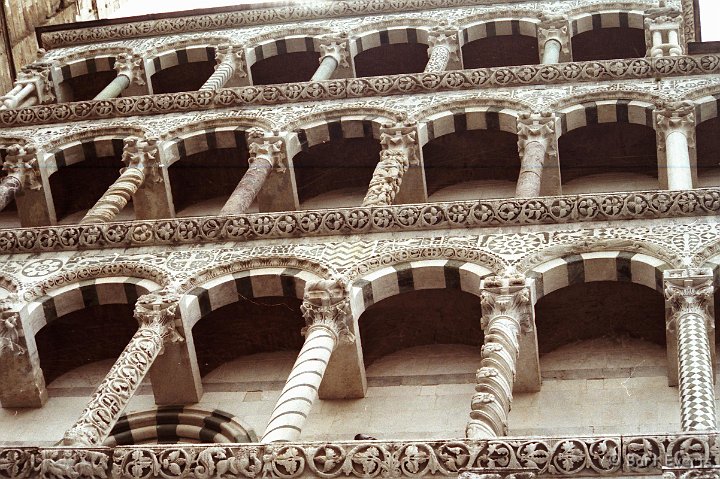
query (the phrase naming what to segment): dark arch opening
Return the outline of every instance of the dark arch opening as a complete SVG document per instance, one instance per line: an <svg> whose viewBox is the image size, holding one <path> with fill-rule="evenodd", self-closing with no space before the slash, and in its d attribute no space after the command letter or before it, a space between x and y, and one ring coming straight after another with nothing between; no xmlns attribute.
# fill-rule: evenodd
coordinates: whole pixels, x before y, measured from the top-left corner
<svg viewBox="0 0 720 479"><path fill-rule="evenodd" d="M97 95L117 77L117 72L113 69L106 71L101 71L78 76L67 79L62 82L59 87L67 101L85 101L93 99ZM115 59L111 59L111 66L115 64Z"/></svg>
<svg viewBox="0 0 720 479"><path fill-rule="evenodd" d="M513 196L520 169L520 162L517 146L517 136L513 133L497 130L469 130L445 135L428 142L423 148L423 155L428 195L432 200L441 201Z"/></svg>
<svg viewBox="0 0 720 479"><path fill-rule="evenodd" d="M295 52L276 55L259 61L252 65L251 69L253 85L265 85L309 81L319 66L320 53L313 51Z"/></svg>
<svg viewBox="0 0 720 479"><path fill-rule="evenodd" d="M293 161L299 200L302 208L356 206L361 204L369 185L374 170L379 160L381 148L379 141L372 138L350 138L334 140L313 146L306 151L298 153Z"/></svg>
<svg viewBox="0 0 720 479"><path fill-rule="evenodd" d="M356 76L360 77L416 73L423 72L428 61L427 45L419 43L401 43L397 44L387 44L366 50L356 55L354 61Z"/></svg>
<svg viewBox="0 0 720 479"><path fill-rule="evenodd" d="M700 187L720 186L720 118L717 117L698 124L696 130L697 156L697 168L698 182Z"/></svg>
<svg viewBox="0 0 720 479"><path fill-rule="evenodd" d="M652 128L642 125L626 123L600 123L576 129L562 135L559 140L559 157L563 191L567 194L654 189L659 188L658 177L656 134Z"/></svg>
<svg viewBox="0 0 720 479"><path fill-rule="evenodd" d="M464 68L468 69L535 64L540 64L537 38L525 35L502 35L477 39L462 46L463 64Z"/></svg>
<svg viewBox="0 0 720 479"><path fill-rule="evenodd" d="M574 61L605 60L623 58L635 58L644 57L646 53L645 36L643 29L624 27L614 27L610 28L600 28L577 34L572 37L572 52Z"/></svg>
<svg viewBox="0 0 720 479"><path fill-rule="evenodd" d="M208 61L204 61L188 63L183 63L158 71L152 75L151 81L154 94L172 93L199 90L200 88L214 72L216 64L214 47L206 47ZM159 69L159 60L156 58L156 69ZM179 55L184 52L186 51L179 51Z"/></svg>

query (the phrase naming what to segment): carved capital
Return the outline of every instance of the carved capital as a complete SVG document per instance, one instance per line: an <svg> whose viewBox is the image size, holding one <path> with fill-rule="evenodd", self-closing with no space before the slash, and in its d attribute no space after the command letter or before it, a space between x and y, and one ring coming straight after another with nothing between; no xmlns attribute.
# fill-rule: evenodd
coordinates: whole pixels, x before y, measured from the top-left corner
<svg viewBox="0 0 720 479"><path fill-rule="evenodd" d="M215 56L216 64L215 69L224 64L230 66L236 74L241 77L247 77L247 74L245 70L245 63L243 48L225 44L226 45L220 45L215 48Z"/></svg>
<svg viewBox="0 0 720 479"><path fill-rule="evenodd" d="M175 323L178 315L179 295L173 292L165 290L161 290L139 297L135 305L134 316L142 328L148 328L157 331L161 337L164 343L168 341L173 342L183 341L183 338L177 330Z"/></svg>
<svg viewBox="0 0 720 479"><path fill-rule="evenodd" d="M538 26L537 30L537 34L541 50L540 55L543 53L546 43L551 40L557 41L561 46L561 52L566 55L570 54L569 20L567 16L563 15L541 15L541 22Z"/></svg>
<svg viewBox="0 0 720 479"><path fill-rule="evenodd" d="M554 157L557 153L555 148L556 122L556 118L552 112L546 111L542 112L521 112L517 121L518 148L521 157L524 156L526 145L531 142L537 142L543 145L546 153L546 157Z"/></svg>
<svg viewBox="0 0 720 479"><path fill-rule="evenodd" d="M345 68L349 68L349 64L348 60L349 56L348 51L348 42L347 38L337 37L321 37L318 46L320 50L320 62L322 62L324 58L330 56L337 62L340 67Z"/></svg>
<svg viewBox="0 0 720 479"><path fill-rule="evenodd" d="M38 98L38 104L51 103L55 101L56 97L54 89L54 85L51 78L51 72L53 64L49 62L35 62L25 67L18 73L16 83L21 85L34 84L36 94Z"/></svg>
<svg viewBox="0 0 720 479"><path fill-rule="evenodd" d="M449 59L456 62L459 61L458 54L459 50L457 30L440 27L435 27L428 33L428 55L431 56L434 48L442 48L448 51Z"/></svg>
<svg viewBox="0 0 720 479"><path fill-rule="evenodd" d="M695 125L695 107L694 102L687 100L677 101L659 103L656 104L655 115L655 124L657 130L667 134L677 131L681 131L689 137L689 133L694 133Z"/></svg>
<svg viewBox="0 0 720 479"><path fill-rule="evenodd" d="M38 190L42 188L42 184L38 165L37 154L35 147L27 145L12 144L6 148L7 154L3 164L3 168L7 173L8 177L14 177L20 184L21 188L28 188L32 190Z"/></svg>
<svg viewBox="0 0 720 479"><path fill-rule="evenodd" d="M138 85L145 85L145 82L143 78L143 57L137 54L121 53L117 55L113 68L117 71L117 75L123 75L129 78L132 84L132 82Z"/></svg>
<svg viewBox="0 0 720 479"><path fill-rule="evenodd" d="M308 281L306 285L301 310L307 326L303 329L303 335L312 328L322 327L334 334L338 340L349 342L354 341L354 336L349 327L351 316L347 284L344 280L338 278L329 280Z"/></svg>
<svg viewBox="0 0 720 479"><path fill-rule="evenodd" d="M384 151L396 151L401 152L406 155L410 165L419 166L419 151L418 153L419 144L417 138L417 127L415 124L405 123L406 124L384 125L380 130L380 142Z"/></svg>
<svg viewBox="0 0 720 479"><path fill-rule="evenodd" d="M677 24L679 26L683 19L682 12L672 7L658 7L645 10L645 25L673 24Z"/></svg>
<svg viewBox="0 0 720 479"><path fill-rule="evenodd" d="M706 318L709 329L714 327L714 319L711 313L711 309L713 305L713 271L709 268L688 268L690 269L668 270L664 272L664 289L666 304L670 311L667 321L668 330L675 331L678 319L685 314L695 314Z"/></svg>
<svg viewBox="0 0 720 479"><path fill-rule="evenodd" d="M528 332L532 330L531 301L530 288L526 286L524 276L519 275L508 277L489 277L481 282L481 302L482 314L481 325L484 331L489 329L494 321L504 318L514 322L520 332ZM488 346L493 343L484 345Z"/></svg>
<svg viewBox="0 0 720 479"><path fill-rule="evenodd" d="M278 132L270 132L257 128L252 128L247 132L248 146L250 157L248 160L250 166L255 165L259 161L263 161L269 164L271 168L276 168L279 172L284 172L287 168L286 164L285 141L282 135Z"/></svg>
<svg viewBox="0 0 720 479"><path fill-rule="evenodd" d="M147 178L154 182L163 182L158 152L158 138L154 136L148 136L143 138L132 136L124 139L124 143L122 159L127 168L136 168L142 170Z"/></svg>
<svg viewBox="0 0 720 479"><path fill-rule="evenodd" d="M19 312L22 306L17 295L10 295L0 301L0 357L5 353L20 355L25 353L25 349L21 346L23 333Z"/></svg>

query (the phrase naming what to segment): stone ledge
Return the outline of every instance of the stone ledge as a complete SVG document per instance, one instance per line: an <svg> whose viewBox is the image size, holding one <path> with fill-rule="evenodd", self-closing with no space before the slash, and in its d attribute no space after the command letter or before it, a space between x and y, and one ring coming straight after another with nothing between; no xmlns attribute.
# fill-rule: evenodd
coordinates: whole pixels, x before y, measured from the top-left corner
<svg viewBox="0 0 720 479"><path fill-rule="evenodd" d="M720 55L710 55L625 59L540 65L529 65L427 73L331 80L319 82L306 82L221 89L213 92L199 91L127 97L108 100L95 100L43 105L25 108L0 111L0 125L8 127L46 124L119 117L140 116L258 105L271 105L326 100L351 99L381 96L492 88L617 80L624 80L720 73Z"/></svg>
<svg viewBox="0 0 720 479"><path fill-rule="evenodd" d="M668 469L708 468L719 464L720 457L717 434L673 434L669 435L643 436L552 437L548 438L525 437L484 440L384 441L364 441L329 443L166 445L119 446L112 448L53 448L4 446L0 448L0 477L7 479L41 478L46 479L113 479L162 477L166 479L247 477L282 478L316 477L327 479L338 477L397 477L454 476L469 469L491 470L496 474L532 471L539 475L578 476L598 475L631 476L657 474Z"/></svg>
<svg viewBox="0 0 720 479"><path fill-rule="evenodd" d="M684 191L652 191L574 195L520 199L516 198L371 207L362 207L224 216L177 218L87 225L65 225L0 230L0 253L17 253L184 244L213 243L232 241L240 242L263 239L306 237L432 230L549 224L580 222L707 216L720 213L720 188L706 188Z"/></svg>

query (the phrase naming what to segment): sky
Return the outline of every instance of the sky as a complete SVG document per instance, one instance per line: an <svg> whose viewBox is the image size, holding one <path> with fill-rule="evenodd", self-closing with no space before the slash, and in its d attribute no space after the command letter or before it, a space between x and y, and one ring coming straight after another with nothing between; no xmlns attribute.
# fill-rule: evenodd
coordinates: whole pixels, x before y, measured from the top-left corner
<svg viewBox="0 0 720 479"><path fill-rule="evenodd" d="M207 8L232 5L260 3L267 0L129 0L124 6L113 15L114 18L146 14L184 10L190 10L198 8ZM700 0L701 21L703 41L720 41L720 0ZM295 0L301 2L305 0Z"/></svg>

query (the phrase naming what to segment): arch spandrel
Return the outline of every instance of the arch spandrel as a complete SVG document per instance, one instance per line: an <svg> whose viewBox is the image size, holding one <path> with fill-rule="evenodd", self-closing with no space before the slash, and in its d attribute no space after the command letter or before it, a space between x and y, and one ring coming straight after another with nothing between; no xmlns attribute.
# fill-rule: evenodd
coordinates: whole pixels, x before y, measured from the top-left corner
<svg viewBox="0 0 720 479"><path fill-rule="evenodd" d="M359 118L363 117L376 123L377 127L381 126L386 123L395 123L406 118L406 114L399 110L393 110L388 108L354 106L348 107L333 108L323 111L302 116L279 126L282 131L294 131L303 129L325 123L329 123L335 121L341 121L346 117Z"/></svg>

